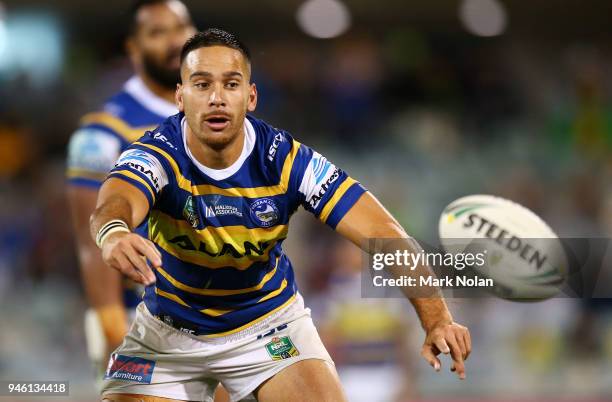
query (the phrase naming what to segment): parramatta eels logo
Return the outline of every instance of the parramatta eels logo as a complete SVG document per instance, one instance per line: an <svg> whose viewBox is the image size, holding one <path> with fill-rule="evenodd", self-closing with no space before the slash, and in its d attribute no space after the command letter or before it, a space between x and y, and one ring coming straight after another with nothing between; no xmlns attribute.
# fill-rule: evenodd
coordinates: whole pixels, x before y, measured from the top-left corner
<svg viewBox="0 0 612 402"><path fill-rule="evenodd" d="M194 203L193 197L189 196L185 204L183 211L183 215L193 228L197 229L200 223L200 220L196 209Z"/></svg>
<svg viewBox="0 0 612 402"><path fill-rule="evenodd" d="M278 222L279 218L279 211L273 200L269 198L264 198L258 200L252 204L251 203L250 209L251 215L258 225L262 227L268 227L273 225Z"/></svg>

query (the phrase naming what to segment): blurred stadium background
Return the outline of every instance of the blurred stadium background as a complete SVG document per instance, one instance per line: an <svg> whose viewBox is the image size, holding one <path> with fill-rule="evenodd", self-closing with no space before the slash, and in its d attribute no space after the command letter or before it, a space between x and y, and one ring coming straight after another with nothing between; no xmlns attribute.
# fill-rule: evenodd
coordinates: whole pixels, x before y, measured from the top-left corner
<svg viewBox="0 0 612 402"><path fill-rule="evenodd" d="M408 232L422 239L435 239L439 213L448 202L469 193L490 193L512 198L542 215L561 236L611 237L612 229L612 1L395 0L264 0L186 1L199 28L218 26L239 34L251 48L260 100L256 115L292 132L299 140L319 150L365 184L397 216ZM96 395L85 348L82 324L84 305L64 192L65 146L81 115L95 108L132 74L122 48L127 2L115 0L101 2L4 0L0 2L0 297L3 317L0 322L0 380L70 380L72 401L95 400ZM531 305L497 300L448 300L457 320L471 328L474 346L465 383L445 368L437 375L418 355L423 335L408 303L396 300L364 300L359 297L360 254L302 212L296 216L287 245L298 275L300 288L339 367L351 401L608 400L612 399L612 302L557 299Z"/></svg>

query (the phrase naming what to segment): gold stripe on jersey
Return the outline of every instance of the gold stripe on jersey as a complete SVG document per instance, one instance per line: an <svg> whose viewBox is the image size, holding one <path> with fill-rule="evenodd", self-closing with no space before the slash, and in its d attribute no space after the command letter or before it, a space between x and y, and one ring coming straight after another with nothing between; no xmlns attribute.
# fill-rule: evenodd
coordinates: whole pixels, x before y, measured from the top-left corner
<svg viewBox="0 0 612 402"><path fill-rule="evenodd" d="M207 184L199 185L195 185L188 179L182 175L178 165L172 156L162 149L156 146L139 142L133 144L151 149L162 155L168 162L172 169L179 187L188 192L194 195L199 195L216 194L235 197L242 197L253 198L268 197L283 194L287 191L291 171L301 145L298 141L293 140L293 145L291 150L285 159L283 166L279 183L271 186L223 188Z"/></svg>
<svg viewBox="0 0 612 402"><path fill-rule="evenodd" d="M97 112L95 113L91 113L84 116L81 121L81 125L94 124L98 124L106 126L125 138L129 142L133 142L139 138L147 131L153 130L157 125L151 125L134 127L129 125L123 120L107 112Z"/></svg>
<svg viewBox="0 0 612 402"><path fill-rule="evenodd" d="M296 294L293 294L288 300L279 306L270 311L258 318L248 323L234 329L224 332L206 335L202 336L208 338L213 338L230 335L236 333L249 327L261 321L280 310L286 307L292 303L296 299Z"/></svg>
<svg viewBox="0 0 612 402"><path fill-rule="evenodd" d="M104 173L96 171L92 171L79 168L68 168L66 173L68 178L84 178L97 180L102 181L106 178L107 173L105 171Z"/></svg>
<svg viewBox="0 0 612 402"><path fill-rule="evenodd" d="M229 296L243 294L257 291L263 288L268 281L276 274L278 265L279 257L277 257L274 268L264 276L258 284L248 288L234 289L218 289L198 288L187 285L179 281L173 277L161 267L157 268L157 272L161 275L176 288L183 291L194 294L206 296Z"/></svg>
<svg viewBox="0 0 612 402"><path fill-rule="evenodd" d="M286 288L287 284L287 280L285 279L284 278L279 288L271 292L265 296L260 299L259 299L257 303L259 303L272 298L278 295L279 294Z"/></svg>
<svg viewBox="0 0 612 402"><path fill-rule="evenodd" d="M155 290L156 294L171 300L181 305L186 307L191 308L186 302L176 295L172 294L156 288ZM207 309L200 310L201 313L214 317L218 317L230 312L235 311L235 309L217 309L209 308Z"/></svg>
<svg viewBox="0 0 612 402"><path fill-rule="evenodd" d="M230 266L242 270L249 268L255 262L265 262L269 260L269 252L279 240L287 237L288 231L288 225L279 225L268 228L248 228L242 225L215 227L211 226L198 230L194 229L189 223L183 220L178 220L158 210L151 210L149 221L149 238L160 247L167 252L180 260L212 269ZM234 256L234 252L239 254Z"/></svg>
<svg viewBox="0 0 612 402"><path fill-rule="evenodd" d="M178 296L164 291L157 288L155 290L156 294L169 299L173 301L186 307L191 307L179 297Z"/></svg>
<svg viewBox="0 0 612 402"><path fill-rule="evenodd" d="M200 310L201 313L214 317L222 316L222 315L235 311L235 309L217 309L210 308L206 309Z"/></svg>
<svg viewBox="0 0 612 402"><path fill-rule="evenodd" d="M352 185L356 183L356 181L350 177L347 177L343 183L338 187L334 194L326 204L322 210L319 218L322 222L326 222L333 209L348 190Z"/></svg>
<svg viewBox="0 0 612 402"><path fill-rule="evenodd" d="M154 203L155 203L155 198L156 200L155 193L147 181L143 179L134 173L130 171L126 170L122 170L118 171L113 171L113 172L109 174L109 177L120 175L130 178L137 181L143 185L144 185L150 194Z"/></svg>

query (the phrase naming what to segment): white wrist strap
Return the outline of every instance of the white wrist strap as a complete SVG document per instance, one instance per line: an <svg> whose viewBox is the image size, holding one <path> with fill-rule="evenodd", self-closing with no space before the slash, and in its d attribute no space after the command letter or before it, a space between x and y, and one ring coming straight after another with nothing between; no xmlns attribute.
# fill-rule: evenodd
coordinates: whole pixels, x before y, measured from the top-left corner
<svg viewBox="0 0 612 402"><path fill-rule="evenodd" d="M108 222L101 227L98 232L96 236L96 245L100 248L102 248L103 242L110 234L118 232L131 232L128 225L123 221L119 219L115 219Z"/></svg>

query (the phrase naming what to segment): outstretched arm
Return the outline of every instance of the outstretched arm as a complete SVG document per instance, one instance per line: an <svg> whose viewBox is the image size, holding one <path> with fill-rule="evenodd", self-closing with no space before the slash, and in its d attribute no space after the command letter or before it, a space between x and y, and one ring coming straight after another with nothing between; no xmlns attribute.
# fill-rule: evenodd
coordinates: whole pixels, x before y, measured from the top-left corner
<svg viewBox="0 0 612 402"><path fill-rule="evenodd" d="M107 345L105 349L113 350L120 344L127 330L128 324L127 315L123 304L121 278L120 273L107 267L103 262L100 251L91 239L89 232L89 219L95 208L98 191L94 188L83 186L69 186L67 193L71 211L77 247L82 279L86 296L90 306L97 315L102 327Z"/></svg>
<svg viewBox="0 0 612 402"><path fill-rule="evenodd" d="M437 294L424 298L412 297L405 291L416 311L426 334L426 338L421 353L424 358L438 371L441 365L440 360L436 357L440 353L450 354L453 360L451 370L456 371L461 379L465 379L465 370L464 361L469 355L471 351L471 341L468 329L454 322L440 291L433 289ZM369 239L398 239L394 242L394 248L406 250L411 253L418 253L421 249L417 242L408 235L401 226L373 195L366 191L341 220L335 230L368 253L372 253L376 250L369 249ZM418 266L415 271L416 275L432 274L428 266ZM392 274L400 275L400 269L391 269Z"/></svg>
<svg viewBox="0 0 612 402"><path fill-rule="evenodd" d="M90 219L90 232L93 239L97 239L102 250L102 258L107 265L116 269L137 282L147 285L155 283L155 276L147 262L156 267L161 266L161 255L152 242L136 234L130 232L145 219L149 211L149 203L142 191L125 181L109 177L102 186L99 193L96 208ZM108 224L114 220L118 223L107 231L108 235L100 237L109 228Z"/></svg>

